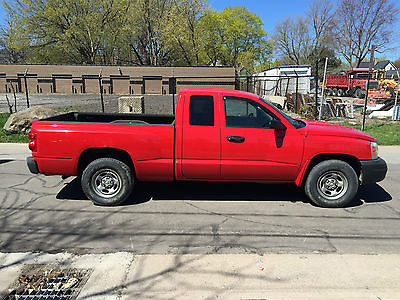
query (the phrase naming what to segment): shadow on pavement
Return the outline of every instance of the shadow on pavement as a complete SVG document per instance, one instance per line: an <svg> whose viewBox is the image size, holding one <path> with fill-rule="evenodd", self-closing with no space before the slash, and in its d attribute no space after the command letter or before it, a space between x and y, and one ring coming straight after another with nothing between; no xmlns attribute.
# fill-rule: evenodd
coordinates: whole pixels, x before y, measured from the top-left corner
<svg viewBox="0 0 400 300"><path fill-rule="evenodd" d="M192 182L176 182L174 183L138 183L130 199L122 205L133 205L146 202L150 200L156 201L173 200L214 201L285 201L310 203L304 192L293 184L272 184L250 183ZM355 199L348 207L360 206L364 203L376 203L390 201L393 197L378 184L362 185ZM70 183L66 184L56 197L57 199L80 200L87 200L82 190L79 179L75 178Z"/></svg>
<svg viewBox="0 0 400 300"><path fill-rule="evenodd" d="M2 164L14 161L14 159L0 159L0 164Z"/></svg>
<svg viewBox="0 0 400 300"><path fill-rule="evenodd" d="M367 203L377 203L384 202L392 200L392 196L383 188L379 185L375 183L376 184L373 184L363 185L359 187L359 190L353 205L357 204L357 201L361 206L362 202Z"/></svg>

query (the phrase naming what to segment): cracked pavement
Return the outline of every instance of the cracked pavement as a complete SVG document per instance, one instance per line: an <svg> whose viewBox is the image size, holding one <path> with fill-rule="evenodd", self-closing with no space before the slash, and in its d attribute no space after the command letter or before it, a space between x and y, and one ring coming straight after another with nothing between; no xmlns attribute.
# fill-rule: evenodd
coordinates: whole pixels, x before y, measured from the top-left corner
<svg viewBox="0 0 400 300"><path fill-rule="evenodd" d="M265 253L358 253L362 254L397 253L400 246L400 205L399 201L400 189L396 182L400 174L399 147L381 147L381 155L387 159L389 167L387 178L380 184L361 187L357 199L352 206L340 209L324 209L313 206L294 185L272 185L245 183L140 183L131 200L124 205L116 207L95 207L82 193L78 179L71 177L63 180L58 176L33 175L29 173L24 158L30 153L21 145L14 146L2 144L0 152L0 226L0 248L2 252L41 251L47 252L64 251L75 253L100 253L118 251L127 251L136 254L192 254L227 253L234 254L253 253L261 255Z"/></svg>
<svg viewBox="0 0 400 300"><path fill-rule="evenodd" d="M294 185L238 183L142 183L138 185L131 200L126 204L115 207L95 206L85 198L78 180L72 177L63 180L60 176L30 175L24 159L29 153L26 145L0 144L0 294L20 275L22 266L32 264L50 264L93 269L93 273L77 299L262 299L400 299L400 259L400 188L398 181L400 174L400 147L381 147L380 154L388 162L388 176L382 183L361 187L355 202L349 208L325 209L313 206Z"/></svg>

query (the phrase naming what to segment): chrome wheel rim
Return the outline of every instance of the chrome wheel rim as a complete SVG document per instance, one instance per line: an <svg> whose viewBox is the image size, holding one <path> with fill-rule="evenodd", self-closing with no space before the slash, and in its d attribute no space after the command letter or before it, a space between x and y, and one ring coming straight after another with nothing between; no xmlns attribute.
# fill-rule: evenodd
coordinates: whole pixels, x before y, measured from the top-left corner
<svg viewBox="0 0 400 300"><path fill-rule="evenodd" d="M346 177L342 172L338 171L328 171L323 174L318 178L317 185L317 189L320 195L329 200L335 200L343 196L347 192L348 188L348 181Z"/></svg>
<svg viewBox="0 0 400 300"><path fill-rule="evenodd" d="M103 169L98 171L93 175L92 180L92 186L96 194L101 197L106 198L111 198L118 194L122 186L122 182L121 178L118 173L111 169Z"/></svg>

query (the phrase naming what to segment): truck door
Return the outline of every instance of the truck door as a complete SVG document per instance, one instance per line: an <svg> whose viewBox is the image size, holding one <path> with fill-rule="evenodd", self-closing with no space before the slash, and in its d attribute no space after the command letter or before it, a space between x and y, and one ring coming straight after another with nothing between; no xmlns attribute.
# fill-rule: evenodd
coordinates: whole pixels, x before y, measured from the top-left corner
<svg viewBox="0 0 400 300"><path fill-rule="evenodd" d="M225 120L221 120L221 179L226 180L284 181L290 181L294 180L298 170L303 151L303 143L304 135L299 134L295 128L288 128L285 130L279 130L268 127L269 122L277 117L262 104L254 100L240 97L230 96L224 96L221 102L220 107Z"/></svg>
<svg viewBox="0 0 400 300"><path fill-rule="evenodd" d="M220 134L219 111L218 103L212 94L200 91L193 95L186 95L185 99L183 116L182 153L182 172L183 178L190 179L198 179L215 180L220 179Z"/></svg>

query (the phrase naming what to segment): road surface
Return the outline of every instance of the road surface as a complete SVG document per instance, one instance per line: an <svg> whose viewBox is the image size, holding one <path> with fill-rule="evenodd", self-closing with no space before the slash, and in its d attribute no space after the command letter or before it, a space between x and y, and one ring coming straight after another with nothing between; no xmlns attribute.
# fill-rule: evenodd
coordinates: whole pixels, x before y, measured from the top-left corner
<svg viewBox="0 0 400 300"><path fill-rule="evenodd" d="M74 178L62 179L58 176L30 175L24 160L29 153L26 149L26 145L0 144L0 252L40 252L54 253L64 251L77 254L125 251L135 254L233 254L298 253L381 254L398 253L400 248L400 184L400 147L381 147L381 156L387 160L389 168L387 178L381 184L362 187L353 206L337 209L324 209L313 206L295 186L286 185L211 183L139 184L130 203L117 207L96 207L84 197L78 181Z"/></svg>

